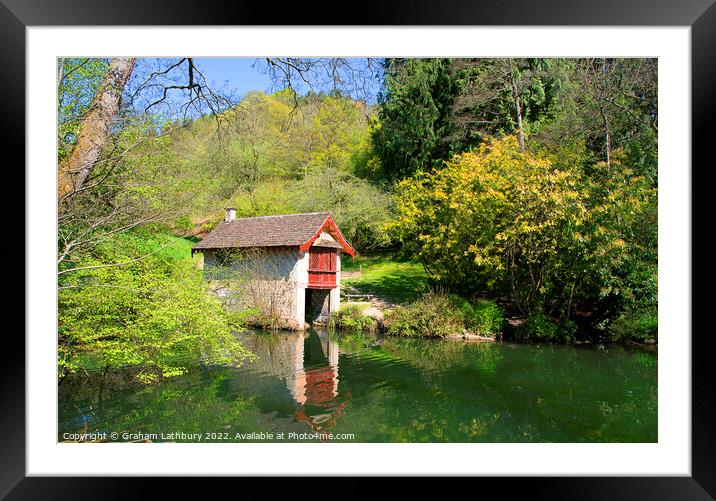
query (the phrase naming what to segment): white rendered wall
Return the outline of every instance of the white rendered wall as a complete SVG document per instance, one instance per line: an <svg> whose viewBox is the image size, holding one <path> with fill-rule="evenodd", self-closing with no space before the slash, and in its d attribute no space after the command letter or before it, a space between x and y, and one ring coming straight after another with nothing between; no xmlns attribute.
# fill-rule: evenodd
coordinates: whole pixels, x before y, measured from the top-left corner
<svg viewBox="0 0 716 501"><path fill-rule="evenodd" d="M294 293L296 298L295 304L295 308L293 312L294 317L293 319L297 326L299 326L302 330L305 323L305 292L308 282L308 269L309 257L308 252L299 252L295 266L292 273L295 285L295 289Z"/></svg>
<svg viewBox="0 0 716 501"><path fill-rule="evenodd" d="M212 266L216 264L216 259L215 252L210 249L206 250L198 251L203 256L202 260L202 269L207 268Z"/></svg>
<svg viewBox="0 0 716 501"><path fill-rule="evenodd" d="M341 266L341 253L339 252L337 253L336 274L336 287L330 290L330 309L331 313L339 311L340 305L340 288Z"/></svg>
<svg viewBox="0 0 716 501"><path fill-rule="evenodd" d="M205 264L205 253L200 251L196 251L198 252L192 252L192 259L194 260L195 264L199 269L203 269Z"/></svg>
<svg viewBox="0 0 716 501"><path fill-rule="evenodd" d="M250 252L245 260L240 260L233 266L239 275L243 275L242 267L246 267L246 272L255 277L244 285L239 285L239 289L228 290L230 294L240 303L233 306L258 306L261 311L275 311L288 328L303 329L304 325L305 291L308 275L307 266L308 258L306 253L300 253L297 248L269 248L253 256ZM211 249L202 251L205 277L212 280L212 267L217 265L216 251ZM221 291L217 291L221 297Z"/></svg>
<svg viewBox="0 0 716 501"><path fill-rule="evenodd" d="M304 288L307 287L308 281L308 273L309 257L308 252L299 252L297 258L295 265L292 271L292 277L295 282L300 286Z"/></svg>

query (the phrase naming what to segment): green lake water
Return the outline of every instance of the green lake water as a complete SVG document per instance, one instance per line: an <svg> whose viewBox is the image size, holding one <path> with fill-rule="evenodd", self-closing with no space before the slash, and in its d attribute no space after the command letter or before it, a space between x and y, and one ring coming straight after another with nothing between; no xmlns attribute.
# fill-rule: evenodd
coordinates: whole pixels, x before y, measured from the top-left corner
<svg viewBox="0 0 716 501"><path fill-rule="evenodd" d="M252 332L239 334L244 344L259 357L239 368L207 367L149 386L133 384L127 371L109 373L101 386L98 377L79 377L59 385L59 441L67 440L68 433L95 432L118 433L118 441L138 440L152 434L151 441L198 441L188 435L199 434L202 442L254 442L258 441L313 442L657 442L657 353L618 347L584 347L385 338L363 334L332 334L310 331L304 334Z"/></svg>

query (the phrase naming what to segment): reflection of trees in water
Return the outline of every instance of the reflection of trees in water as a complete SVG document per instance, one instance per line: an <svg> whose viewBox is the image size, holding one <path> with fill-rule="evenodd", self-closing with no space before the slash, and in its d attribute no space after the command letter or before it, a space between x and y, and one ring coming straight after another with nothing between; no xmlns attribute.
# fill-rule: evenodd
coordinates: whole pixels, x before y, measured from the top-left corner
<svg viewBox="0 0 716 501"><path fill-rule="evenodd" d="M389 338L378 341L359 334L341 337L343 385L352 391L360 412L351 413L342 423L356 430L372 426L382 441L498 441L513 442L536 441L633 441L656 440L656 399L655 357L650 354L635 356L621 348L608 349L609 354L599 350L547 345L477 344L447 341L428 342L424 340ZM358 423L364 415L371 423Z"/></svg>
<svg viewBox="0 0 716 501"><path fill-rule="evenodd" d="M108 373L101 391L98 377L72 379L60 385L60 431L88 431L276 431L324 431L355 433L358 441L416 442L427 441L640 441L657 439L657 406L656 355L617 348L587 349L550 345L476 344L388 338L364 334L284 333L246 333L241 342L259 356L240 370L218 368L197 370L149 387L131 384L131 374L121 371Z"/></svg>
<svg viewBox="0 0 716 501"><path fill-rule="evenodd" d="M164 433L179 431L187 433L230 432L247 427L253 408L252 398L227 391L228 384L235 376L235 371L227 368L195 369L184 376L168 379L158 384L143 386L132 382L131 371L116 371L107 375L103 385L98 374L84 379L77 378L62 384L59 411L59 433L82 431L88 431Z"/></svg>
<svg viewBox="0 0 716 501"><path fill-rule="evenodd" d="M388 338L382 345L382 349L394 354L404 360L425 371L427 375L434 375L439 376L451 368L468 366L478 371L482 376L492 376L496 374L498 365L504 355L500 349L496 349L494 343L471 343L457 342L450 340L427 340L407 338Z"/></svg>

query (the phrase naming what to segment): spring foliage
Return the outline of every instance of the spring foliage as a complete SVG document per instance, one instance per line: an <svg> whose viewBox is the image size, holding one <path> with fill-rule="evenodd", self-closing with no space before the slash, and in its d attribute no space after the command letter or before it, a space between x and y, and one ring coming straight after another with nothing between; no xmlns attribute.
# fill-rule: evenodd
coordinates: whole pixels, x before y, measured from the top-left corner
<svg viewBox="0 0 716 501"><path fill-rule="evenodd" d="M594 294L596 300L615 294L630 295L624 268L644 251L652 235L640 235L640 223L655 206L655 193L645 180L617 161L608 168L602 162L591 166L591 175L587 176L577 167L559 167L546 155L521 152L513 136L481 145L476 151L457 155L441 169L401 181L398 188L397 219L391 226L400 240L422 261L434 281L461 292L495 289L508 291L520 309L526 313L566 308L581 294Z"/></svg>
<svg viewBox="0 0 716 501"><path fill-rule="evenodd" d="M60 377L87 366L108 369L126 366L140 366L138 378L144 382L182 374L199 361L211 364L236 364L246 360L249 355L231 331L238 326L237 318L224 311L217 298L207 292L207 285L200 270L194 266L181 240L167 237L153 238L128 234L100 246L82 262L82 266L101 266L106 263L130 263L122 266L112 266L75 271L66 278L60 274L59 287L59 342L58 361ZM137 255L146 257L135 261Z"/></svg>
<svg viewBox="0 0 716 501"><path fill-rule="evenodd" d="M376 330L377 326L377 321L373 318L363 313L362 309L357 305L349 305L342 308L336 312L331 314L329 321L329 328L334 329L340 329L350 331Z"/></svg>
<svg viewBox="0 0 716 501"><path fill-rule="evenodd" d="M386 333L391 336L408 337L428 337L443 338L468 333L494 337L500 333L504 322L503 312L493 301L483 300L472 303L459 296L433 291L423 295L414 302L404 306L399 306L387 315L384 325Z"/></svg>

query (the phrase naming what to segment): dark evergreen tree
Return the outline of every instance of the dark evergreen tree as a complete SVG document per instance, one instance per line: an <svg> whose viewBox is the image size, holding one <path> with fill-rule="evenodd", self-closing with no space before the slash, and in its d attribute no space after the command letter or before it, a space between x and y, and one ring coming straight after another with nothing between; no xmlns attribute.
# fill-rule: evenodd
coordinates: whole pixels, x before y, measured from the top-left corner
<svg viewBox="0 0 716 501"><path fill-rule="evenodd" d="M381 161L383 175L390 179L401 179L421 170L425 171L439 165L460 149L460 142L454 134L452 116L454 101L459 92L459 82L453 77L451 69L452 61L448 59L390 59L385 61L385 77L384 90L379 96L379 124L373 135L373 146Z"/></svg>

